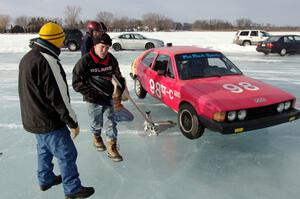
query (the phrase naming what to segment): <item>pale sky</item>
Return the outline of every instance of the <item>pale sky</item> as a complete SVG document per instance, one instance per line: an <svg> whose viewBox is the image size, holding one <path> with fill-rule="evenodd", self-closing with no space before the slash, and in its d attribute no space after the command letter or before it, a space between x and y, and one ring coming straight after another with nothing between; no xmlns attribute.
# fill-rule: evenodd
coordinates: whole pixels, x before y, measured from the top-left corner
<svg viewBox="0 0 300 199"><path fill-rule="evenodd" d="M8 15L14 18L22 16L64 17L64 9L66 5L73 5L80 6L82 10L80 15L80 19L95 19L97 12L106 11L113 13L116 16L125 16L130 18L141 19L143 14L151 12L161 14L172 19L176 22L193 22L198 19L223 19L233 23L236 19L245 18L250 19L254 22L259 23L268 23L276 25L289 25L300 26L300 0L247 0L197 0L138 0L0 0L0 15Z"/></svg>

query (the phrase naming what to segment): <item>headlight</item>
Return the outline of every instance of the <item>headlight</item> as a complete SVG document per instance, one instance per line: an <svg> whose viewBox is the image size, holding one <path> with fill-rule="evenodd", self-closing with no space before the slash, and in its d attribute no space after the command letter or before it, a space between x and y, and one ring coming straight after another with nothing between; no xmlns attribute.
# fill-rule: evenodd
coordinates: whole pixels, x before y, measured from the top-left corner
<svg viewBox="0 0 300 199"><path fill-rule="evenodd" d="M230 111L229 113L228 111L227 117L228 121L232 121L235 120L236 116L237 116L236 111Z"/></svg>
<svg viewBox="0 0 300 199"><path fill-rule="evenodd" d="M290 101L286 101L284 104L284 109L287 110L291 107L291 102Z"/></svg>
<svg viewBox="0 0 300 199"><path fill-rule="evenodd" d="M242 110L238 111L238 119L240 120L244 120L247 114L247 111L245 110Z"/></svg>
<svg viewBox="0 0 300 199"><path fill-rule="evenodd" d="M277 110L279 113L283 111L285 106L284 103L280 103L279 105L278 103Z"/></svg>

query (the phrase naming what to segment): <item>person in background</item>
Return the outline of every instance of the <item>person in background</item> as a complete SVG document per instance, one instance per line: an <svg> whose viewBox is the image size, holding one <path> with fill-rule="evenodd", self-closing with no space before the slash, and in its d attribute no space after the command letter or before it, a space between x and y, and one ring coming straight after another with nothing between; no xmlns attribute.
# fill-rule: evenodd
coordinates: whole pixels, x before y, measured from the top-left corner
<svg viewBox="0 0 300 199"><path fill-rule="evenodd" d="M123 159L118 150L117 145L117 140L118 132L116 126L115 118L113 115L112 95L114 91L114 87L112 81L113 75L120 83L121 94L125 88L125 80L122 76L119 68L117 59L108 51L113 42L107 33L106 33L99 37L94 38L94 47L77 62L73 70L73 75L72 86L76 92L80 92L83 96L83 100L87 102L88 111L91 121L91 131L93 134L93 143L97 151L105 151L106 147L101 136L102 131L105 131L108 138L107 144L108 146L108 155L114 162L122 161Z"/></svg>
<svg viewBox="0 0 300 199"><path fill-rule="evenodd" d="M101 22L99 23L95 21L89 21L87 24L87 31L84 37L83 38L81 46L81 54L82 56L89 52L92 47L93 49L93 38L100 37L102 34L107 32L107 27Z"/></svg>
<svg viewBox="0 0 300 199"><path fill-rule="evenodd" d="M34 134L37 141L37 158L38 162L37 175L41 191L45 191L56 185L62 183L66 199L77 198L86 198L90 196L94 193L93 187L82 187L76 163L77 155L77 151L71 137L74 138L79 134L79 128L75 113L71 107L66 76L59 60L60 48L63 44L65 35L62 27L55 23L49 22L42 26L39 32L39 38L35 40L32 48L21 60L19 66L19 73L18 88L20 103L22 122L25 130ZM57 161L61 175L55 175L53 171L54 165L52 162L54 156Z"/></svg>

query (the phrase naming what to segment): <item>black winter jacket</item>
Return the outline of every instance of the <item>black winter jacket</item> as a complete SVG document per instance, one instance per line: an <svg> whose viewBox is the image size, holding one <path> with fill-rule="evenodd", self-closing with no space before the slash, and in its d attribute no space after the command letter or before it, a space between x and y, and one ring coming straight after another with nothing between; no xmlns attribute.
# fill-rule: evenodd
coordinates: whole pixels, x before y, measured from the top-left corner
<svg viewBox="0 0 300 199"><path fill-rule="evenodd" d="M40 134L55 130L66 126L66 124L71 128L77 128L77 121L76 116L70 105L70 100L65 73L59 61L58 57L60 50L50 43L44 40L38 39L34 44L32 50L25 55L20 62L19 67L19 94L22 120L24 129L30 132Z"/></svg>
<svg viewBox="0 0 300 199"><path fill-rule="evenodd" d="M122 76L116 58L112 54L108 52L107 56L103 59L99 58L95 53L93 47L89 53L85 55L78 61L73 70L72 84L75 91L80 92L83 96L83 100L88 102L97 104L102 105L111 105L112 98L112 94L114 90L114 87L111 80L113 75L116 77L121 84L121 89L125 89L125 80Z"/></svg>

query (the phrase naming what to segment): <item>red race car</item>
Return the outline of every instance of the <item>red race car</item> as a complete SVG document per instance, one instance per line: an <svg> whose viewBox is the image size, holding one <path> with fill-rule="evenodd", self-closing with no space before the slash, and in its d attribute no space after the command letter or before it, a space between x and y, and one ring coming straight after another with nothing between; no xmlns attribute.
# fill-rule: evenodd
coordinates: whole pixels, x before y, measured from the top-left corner
<svg viewBox="0 0 300 199"><path fill-rule="evenodd" d="M178 113L178 124L183 135L190 139L195 139L200 137L203 133L205 128L225 134L240 133L246 131L263 128L287 122L293 121L299 118L300 114L299 110L295 109L296 98L292 95L282 90L265 83L246 76L227 58L220 52L212 50L195 47L183 46L174 46L147 50L135 59L132 65L130 76L134 79L135 91L136 95L140 98L145 98L147 93L159 99L166 105Z"/></svg>

